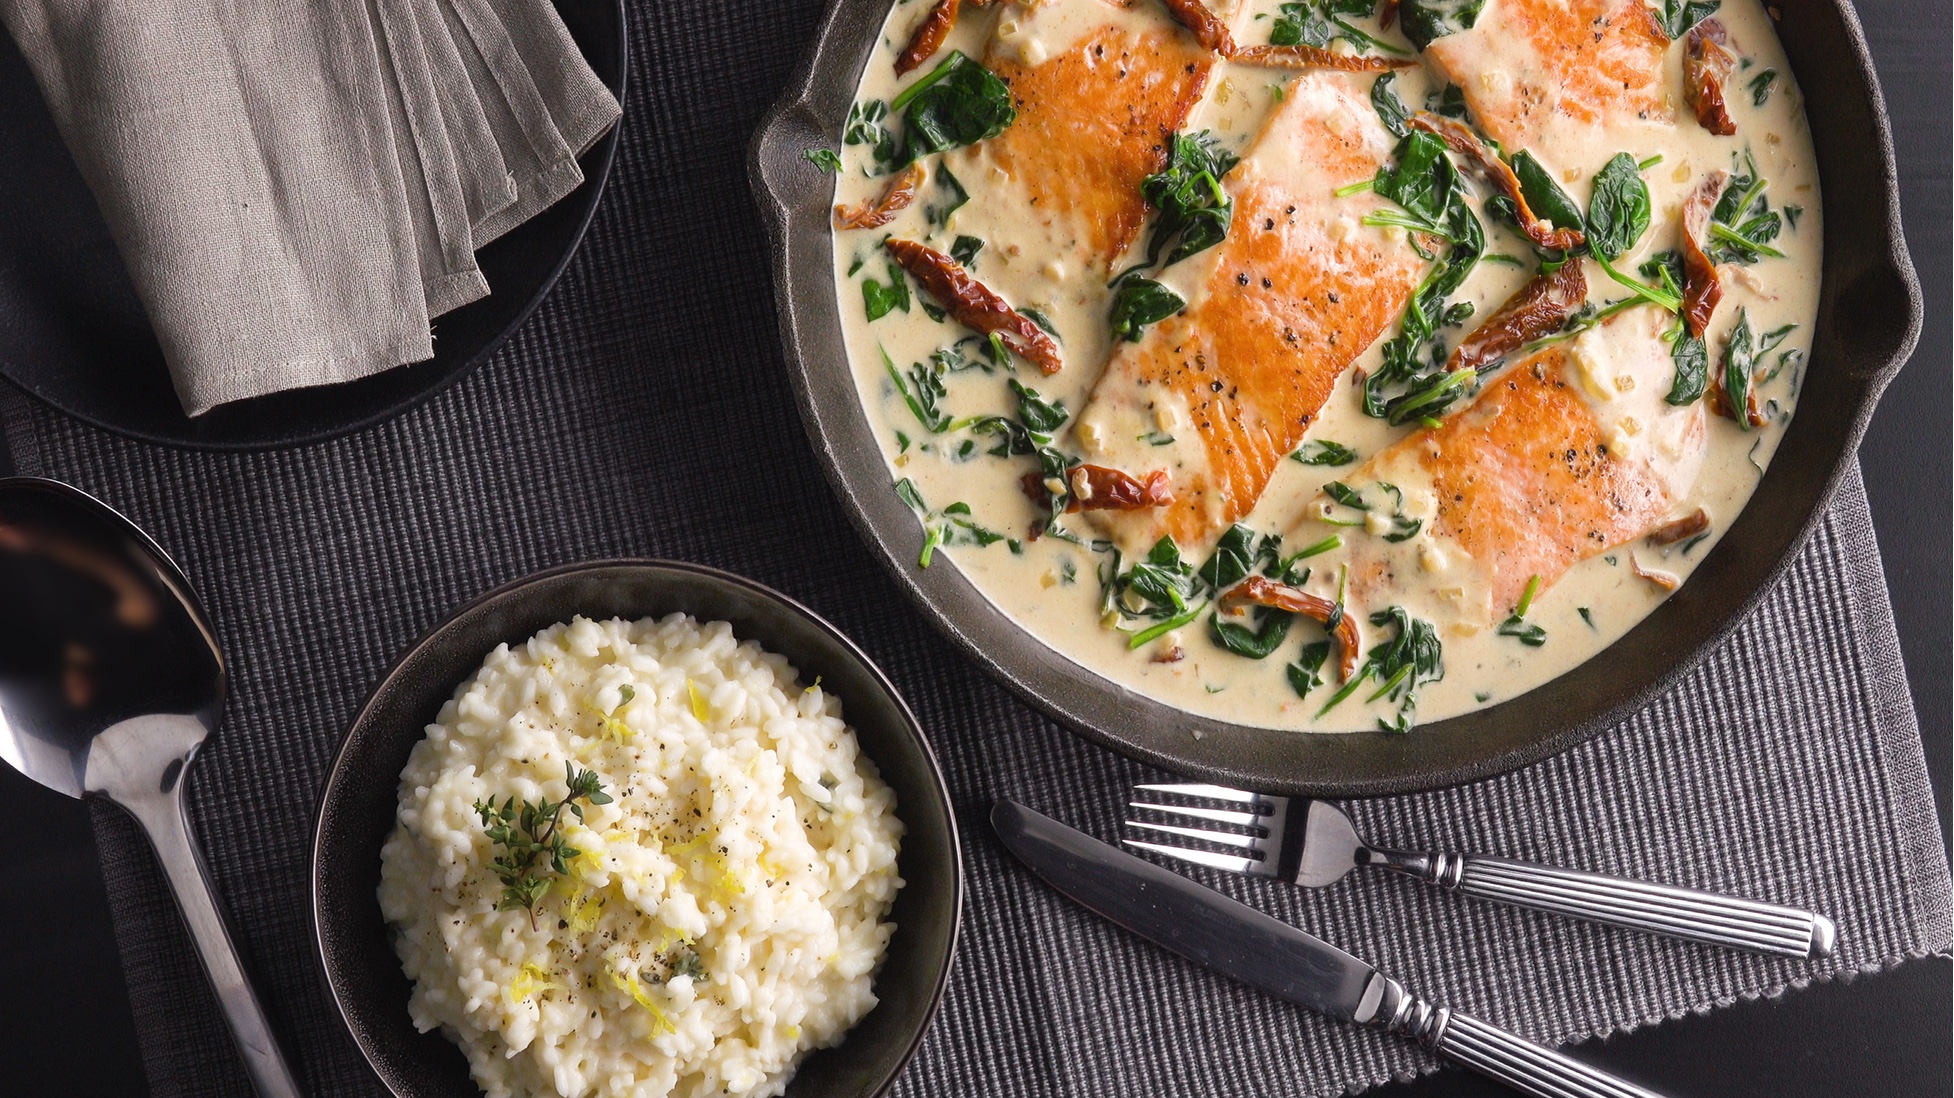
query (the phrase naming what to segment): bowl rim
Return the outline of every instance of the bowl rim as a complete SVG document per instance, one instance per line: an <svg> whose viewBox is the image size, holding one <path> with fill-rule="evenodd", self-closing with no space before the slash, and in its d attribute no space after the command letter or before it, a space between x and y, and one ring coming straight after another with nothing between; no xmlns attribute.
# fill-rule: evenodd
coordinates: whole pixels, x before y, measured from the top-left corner
<svg viewBox="0 0 1954 1098"><path fill-rule="evenodd" d="M927 1005L891 1070L866 1096L881 1098L903 1077L941 1010L960 950L966 901L965 862L955 805L941 762L912 709L879 665L842 631L798 600L759 582L713 566L669 559L622 557L573 562L542 569L497 585L450 612L428 628L395 659L375 683L342 734L314 804L307 879L307 913L314 963L336 1018L375 1078L400 1098L415 1098L395 1091L351 1021L334 975L335 968L327 950L321 914L321 853L330 795L347 773L347 749L383 693L408 664L430 647L446 629L530 586L567 575L616 569L685 573L731 585L781 605L813 625L850 658L857 661L893 703L913 741L920 747L946 824L950 861L950 930Z"/></svg>
<svg viewBox="0 0 1954 1098"><path fill-rule="evenodd" d="M1715 621L1681 636L1661 669L1592 699L1579 699L1584 715L1557 716L1529 734L1508 737L1496 731L1524 703L1540 704L1557 684L1572 691L1578 667L1516 698L1420 727L1426 741L1484 735L1494 742L1468 747L1414 745L1401 735L1385 748L1358 745L1369 733L1312 736L1314 743L1279 773L1251 757L1288 732L1197 716L1139 693L1070 660L1003 614L955 567L920 572L912 566L922 540L921 528L897 522L899 504L887 490L886 460L860 406L853 375L834 332L836 296L831 270L827 204L813 199L833 178L800 161L803 147L833 144L888 7L888 0L833 0L787 90L762 120L748 148L749 182L768 234L780 339L808 438L844 513L888 574L938 631L1026 703L1097 745L1198 780L1290 795L1362 797L1425 791L1488 778L1556 755L1614 727L1655 702L1729 639L1787 573L1842 486L1883 390L1907 361L1921 330L1924 304L1902 230L1891 127L1862 27L1849 0L1784 0L1787 22L1815 14L1835 20L1840 84L1863 113L1872 163L1865 193L1845 195L1870 211L1860 268L1832 272L1853 258L1831 238L1842 219L1828 217L1820 313L1813 330L1813 360L1828 329L1827 295L1854 288L1869 275L1890 279L1901 321L1865 360L1835 364L1851 406L1837 417L1838 446L1816 467L1796 472L1811 509L1767 533L1771 550L1747 553L1740 567L1750 585L1744 595L1714 608ZM1630 643L1649 647L1652 627L1669 628L1689 584L1581 668ZM1759 496L1795 475L1774 461ZM1738 554L1726 535L1704 562ZM810 219L818 219L821 246L807 256ZM1228 757L1215 752L1231 738L1247 744ZM1817 411L1793 421L1817 432ZM1830 158L1823 143L1817 149L1821 177ZM1759 510L1747 504L1736 525Z"/></svg>

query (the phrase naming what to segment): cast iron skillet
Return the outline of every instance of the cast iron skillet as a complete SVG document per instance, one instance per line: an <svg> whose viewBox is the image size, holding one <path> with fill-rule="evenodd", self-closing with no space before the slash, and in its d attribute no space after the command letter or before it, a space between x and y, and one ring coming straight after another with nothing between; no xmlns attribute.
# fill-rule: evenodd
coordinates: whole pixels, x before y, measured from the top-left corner
<svg viewBox="0 0 1954 1098"><path fill-rule="evenodd" d="M486 361L542 301L574 253L596 209L612 164L622 122L579 159L586 181L558 203L480 250L477 258L492 290L489 296L435 319L434 358L349 383L291 391L228 404L194 419L184 415L143 308L136 297L119 254L13 40L0 34L0 175L0 315L0 375L24 392L86 423L137 439L194 449L247 450L315 443L393 417L440 393ZM623 101L626 72L626 40L621 0L558 0L564 22L600 79Z"/></svg>
<svg viewBox="0 0 1954 1098"><path fill-rule="evenodd" d="M1101 745L1205 781L1287 794L1366 796L1434 788L1483 778L1552 755L1619 723L1692 669L1775 584L1833 496L1884 389L1914 347L1921 321L1921 294L1901 233L1896 172L1885 110L1859 22L1847 0L1782 0L1779 33L1806 98L1825 203L1823 277L1810 365L1798 410L1779 451L1749 505L1684 587L1603 654L1515 700L1399 735L1302 735L1219 722L1173 709L1092 674L1032 637L994 608L954 567L914 568L924 534L889 485L889 474L852 380L838 317L828 220L834 180L800 156L808 146L835 146L861 72L888 8L888 0L835 0L796 84L762 124L751 149L751 178L773 245L774 286L783 342L811 442L855 526L932 621L980 664L1034 706Z"/></svg>
<svg viewBox="0 0 1954 1098"><path fill-rule="evenodd" d="M703 566L663 561L610 561L563 566L516 581L482 596L422 638L384 677L355 720L330 771L318 805L312 852L312 913L315 941L326 987L355 1043L378 1076L400 1098L481 1098L461 1053L441 1032L418 1033L407 1014L409 991L377 902L382 844L394 825L399 774L442 705L500 642L519 643L537 631L578 614L593 618L662 616L677 611L731 623L736 635L787 657L808 680L817 674L838 697L864 751L894 790L905 830L897 864L904 882L891 914L898 927L873 986L880 1002L837 1046L809 1056L786 1091L788 1098L876 1098L892 1085L928 1030L946 986L957 942L962 899L961 857L950 798L935 757L907 707L884 676L852 642L800 604L751 581Z"/></svg>

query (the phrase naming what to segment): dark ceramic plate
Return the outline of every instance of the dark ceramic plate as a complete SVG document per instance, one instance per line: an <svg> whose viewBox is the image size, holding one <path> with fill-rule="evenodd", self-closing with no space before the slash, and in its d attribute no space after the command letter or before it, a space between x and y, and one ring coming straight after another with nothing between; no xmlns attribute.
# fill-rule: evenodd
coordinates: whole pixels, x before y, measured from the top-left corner
<svg viewBox="0 0 1954 1098"><path fill-rule="evenodd" d="M866 656L833 627L785 596L730 574L701 566L661 561L615 561L565 566L528 577L484 595L428 634L384 677L353 723L329 774L318 809L311 857L315 940L327 988L354 1041L378 1076L400 1098L481 1098L458 1048L440 1033L417 1033L408 1016L409 984L401 971L377 902L382 844L394 825L399 773L441 706L500 642L516 643L573 615L635 619L681 611L705 620L728 620L737 636L786 656L805 677L817 675L839 698L864 751L895 791L905 831L897 864L905 883L891 913L898 927L873 988L880 1002L837 1046L809 1056L785 1093L792 1098L869 1098L883 1094L899 1075L931 1023L947 982L957 942L962 899L961 859L949 795L934 756L908 708Z"/></svg>
<svg viewBox="0 0 1954 1098"><path fill-rule="evenodd" d="M1546 757L1619 723L1695 666L1773 586L1827 505L1856 450L1882 390L1903 364L1918 335L1922 308L1919 287L1901 235L1895 165L1884 107L1859 22L1846 0L1781 0L1780 35L1805 95L1826 206L1822 287L1806 388L1782 446L1749 506L1684 587L1602 655L1514 701L1421 727L1413 735L1299 735L1199 718L1131 692L1076 665L1014 625L953 567L915 569L923 533L911 512L889 488L889 473L852 381L837 311L828 211L834 180L800 157L804 148L836 145L860 75L890 0L836 0L799 79L763 124L752 145L751 179L771 236L775 292L782 334L805 425L829 479L862 536L937 627L1014 691L1059 721L1110 748L1205 781L1291 794L1366 796L1431 788L1483 778Z"/></svg>
<svg viewBox="0 0 1954 1098"><path fill-rule="evenodd" d="M92 425L142 440L197 449L242 450L299 445L343 434L397 415L448 387L483 363L541 302L574 252L596 208L613 160L619 130L615 128L580 159L586 182L557 204L483 248L477 258L492 290L488 297L435 319L434 358L353 382L287 392L228 404L194 420L183 414L158 346L112 239L39 94L30 71L10 38L0 35L0 190L0 334L0 375L33 397ZM602 81L623 100L627 53L621 0L557 0L567 27Z"/></svg>

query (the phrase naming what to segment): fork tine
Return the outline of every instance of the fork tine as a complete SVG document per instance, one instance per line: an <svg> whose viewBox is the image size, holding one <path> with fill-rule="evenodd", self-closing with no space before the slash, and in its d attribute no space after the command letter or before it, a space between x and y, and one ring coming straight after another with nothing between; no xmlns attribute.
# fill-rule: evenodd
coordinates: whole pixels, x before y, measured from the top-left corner
<svg viewBox="0 0 1954 1098"><path fill-rule="evenodd" d="M1182 783L1178 784L1143 784L1135 786L1136 790L1171 793L1194 797L1202 797L1248 804L1256 803L1259 795L1252 792L1209 784Z"/></svg>
<svg viewBox="0 0 1954 1098"><path fill-rule="evenodd" d="M1256 826L1262 818L1255 812L1242 812L1187 806L1177 806L1140 802L1128 802L1131 808L1148 810L1169 814L1175 814L1241 826Z"/></svg>
<svg viewBox="0 0 1954 1098"><path fill-rule="evenodd" d="M1191 828L1129 820L1126 825L1163 833L1181 836L1255 851L1259 841L1255 836L1233 833L1202 830Z"/></svg>
<svg viewBox="0 0 1954 1098"><path fill-rule="evenodd" d="M1226 871L1240 873L1256 873L1257 860L1207 851L1188 849L1129 839L1122 839L1124 844L1161 855Z"/></svg>

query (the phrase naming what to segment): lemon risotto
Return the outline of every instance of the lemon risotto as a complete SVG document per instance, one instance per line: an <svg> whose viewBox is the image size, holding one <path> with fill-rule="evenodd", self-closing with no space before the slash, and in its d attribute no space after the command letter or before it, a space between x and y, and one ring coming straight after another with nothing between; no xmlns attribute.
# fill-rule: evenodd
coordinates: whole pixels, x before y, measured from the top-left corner
<svg viewBox="0 0 1954 1098"><path fill-rule="evenodd" d="M818 682L803 687L786 659L734 638L730 625L675 614L660 621L576 620L546 628L519 646L500 645L442 709L401 775L397 826L385 844L379 898L412 988L410 1015L423 1032L440 1026L459 1044L487 1095L580 1098L779 1094L808 1050L835 1044L876 1002L870 982L895 926L885 919L898 888L895 798ZM497 869L506 849L489 836L490 815L510 799L555 811L560 873L546 851L529 883L534 906L524 906ZM601 790L580 800L570 778L585 769Z"/></svg>

